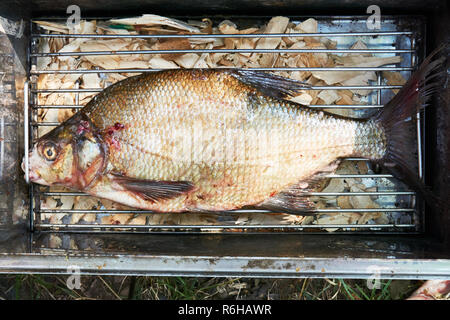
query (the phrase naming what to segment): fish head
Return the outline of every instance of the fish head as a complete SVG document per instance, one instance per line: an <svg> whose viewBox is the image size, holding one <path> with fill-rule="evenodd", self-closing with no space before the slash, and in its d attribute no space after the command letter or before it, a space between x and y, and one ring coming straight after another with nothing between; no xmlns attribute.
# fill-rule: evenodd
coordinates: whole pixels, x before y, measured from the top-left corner
<svg viewBox="0 0 450 320"><path fill-rule="evenodd" d="M56 185L63 186L83 191L90 187L93 183L103 172L106 166L106 161L107 147L101 136L87 116L80 112L62 124L37 140L29 153L29 178L31 182L49 186ZM21 167L25 171L24 160Z"/></svg>

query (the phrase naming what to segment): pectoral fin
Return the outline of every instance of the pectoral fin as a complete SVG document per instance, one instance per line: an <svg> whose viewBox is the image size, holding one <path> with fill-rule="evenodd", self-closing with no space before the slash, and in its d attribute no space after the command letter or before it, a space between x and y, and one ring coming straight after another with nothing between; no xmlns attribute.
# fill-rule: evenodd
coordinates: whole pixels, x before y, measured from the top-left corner
<svg viewBox="0 0 450 320"><path fill-rule="evenodd" d="M127 190L136 193L146 200L149 200L155 202L171 199L181 196L188 193L194 189L194 185L192 183L185 181L163 181L145 180L137 179L116 175L115 174L113 180Z"/></svg>

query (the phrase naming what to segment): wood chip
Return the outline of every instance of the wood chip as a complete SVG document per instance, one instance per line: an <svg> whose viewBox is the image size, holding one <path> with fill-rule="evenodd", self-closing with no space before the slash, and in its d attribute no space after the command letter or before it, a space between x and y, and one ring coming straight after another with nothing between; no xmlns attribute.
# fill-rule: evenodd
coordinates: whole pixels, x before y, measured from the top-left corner
<svg viewBox="0 0 450 320"><path fill-rule="evenodd" d="M161 41L156 44L152 49L157 50L188 50L192 49L190 40L185 38L176 38L174 39L169 39L165 41ZM182 54L178 53L174 53L172 54L164 54L164 59L168 60L172 60L176 58L181 56Z"/></svg>
<svg viewBox="0 0 450 320"><path fill-rule="evenodd" d="M237 28L236 24L228 20L223 20L218 26L219 31L223 34L239 34L239 30Z"/></svg>
<svg viewBox="0 0 450 320"><path fill-rule="evenodd" d="M353 94L350 96L342 93L342 90L340 90L339 92L338 90L339 99L336 100L336 104L341 105L350 105L354 104L352 98Z"/></svg>
<svg viewBox="0 0 450 320"><path fill-rule="evenodd" d="M290 99L291 101L304 105L310 105L311 102L313 98L312 98L310 94L306 93L304 93Z"/></svg>
<svg viewBox="0 0 450 320"><path fill-rule="evenodd" d="M81 78L82 80L80 87L83 88L96 88L101 87L101 81L98 75L98 73L86 73L88 74L83 74Z"/></svg>
<svg viewBox="0 0 450 320"><path fill-rule="evenodd" d="M359 214L350 212L347 212L343 213L339 213L335 215L331 216L326 216L324 215L319 217L316 221L317 224L353 224L357 222L360 216ZM333 232L338 230L340 228L326 228L325 230L329 232Z"/></svg>
<svg viewBox="0 0 450 320"><path fill-rule="evenodd" d="M187 32L198 33L201 31L196 27L190 26L190 25L182 21L161 16L152 14L145 14L139 17L119 19L111 19L110 22L115 24L134 25L159 26L167 26L175 29L189 31Z"/></svg>
<svg viewBox="0 0 450 320"><path fill-rule="evenodd" d="M318 95L318 97L322 99L325 103L325 104L329 105L334 104L335 101L339 99L340 99L340 97L337 92L336 90L322 90Z"/></svg>
<svg viewBox="0 0 450 320"><path fill-rule="evenodd" d="M97 26L96 25L96 21L94 20L91 21L81 20L79 24L75 25L74 32L74 33L79 34L93 34L97 33L96 30Z"/></svg>
<svg viewBox="0 0 450 320"><path fill-rule="evenodd" d="M146 223L146 215L140 214L142 215L138 215L131 219L128 223L132 225L145 225Z"/></svg>
<svg viewBox="0 0 450 320"><path fill-rule="evenodd" d="M375 202L368 196L354 196L350 197L350 202L353 208L366 209L371 208L379 208L379 205ZM350 187L350 191L353 192L365 192L365 186L361 184L355 184Z"/></svg>
<svg viewBox="0 0 450 320"><path fill-rule="evenodd" d="M376 79L375 72L347 71L312 71L313 76L324 81L328 85L338 84L339 83L349 85L367 85L370 79ZM385 65L398 63L402 60L400 56L390 57L364 57L359 55L357 56L349 56L337 58L338 67L377 67Z"/></svg>
<svg viewBox="0 0 450 320"><path fill-rule="evenodd" d="M388 85L403 85L407 82L406 81L400 72L387 71L383 71L382 73L382 77L385 78ZM396 94L398 93L400 89L392 89L392 91Z"/></svg>
<svg viewBox="0 0 450 320"><path fill-rule="evenodd" d="M108 215L101 218L101 223L103 224L120 225L127 224L128 221L133 218L133 214L117 214L113 215Z"/></svg>
<svg viewBox="0 0 450 320"><path fill-rule="evenodd" d="M173 60L178 64L178 65L184 68L192 68L199 59L199 57L197 54L193 53L187 53Z"/></svg>
<svg viewBox="0 0 450 320"><path fill-rule="evenodd" d="M44 29L51 31L55 31L56 32L65 34L69 33L69 29L66 24L52 22L46 21L33 21L37 24Z"/></svg>
<svg viewBox="0 0 450 320"><path fill-rule="evenodd" d="M337 199L337 203L340 208L345 209L349 209L354 208L351 203L350 200L351 197L349 196L339 196Z"/></svg>
<svg viewBox="0 0 450 320"><path fill-rule="evenodd" d="M297 25L294 29L296 32L303 33L317 33L318 29L318 24L316 20L312 18L310 18Z"/></svg>
<svg viewBox="0 0 450 320"><path fill-rule="evenodd" d="M289 18L285 17L278 16L271 19L262 33L268 34L275 33L284 33L286 29L289 22ZM256 49L274 49L278 46L281 41L281 38L262 38L257 42Z"/></svg>
<svg viewBox="0 0 450 320"><path fill-rule="evenodd" d="M49 248L56 249L62 248L61 247L62 243L62 239L59 236L52 234L49 237L49 242L48 244Z"/></svg>
<svg viewBox="0 0 450 320"><path fill-rule="evenodd" d="M149 62L149 67L153 69L170 69L179 68L179 66L175 63L171 61L168 61L160 57L154 57L156 58L152 58Z"/></svg>
<svg viewBox="0 0 450 320"><path fill-rule="evenodd" d="M260 225L267 224L265 225L276 224L290 224L292 220L292 216L291 218L290 215L282 213L244 213L239 215L235 223L238 225ZM302 218L297 220L303 220ZM300 222L302 221L297 221Z"/></svg>
<svg viewBox="0 0 450 320"><path fill-rule="evenodd" d="M255 41L254 39L242 38L237 41L236 46L237 49L254 49L255 45ZM253 54L251 53L239 53L242 55L249 57Z"/></svg>

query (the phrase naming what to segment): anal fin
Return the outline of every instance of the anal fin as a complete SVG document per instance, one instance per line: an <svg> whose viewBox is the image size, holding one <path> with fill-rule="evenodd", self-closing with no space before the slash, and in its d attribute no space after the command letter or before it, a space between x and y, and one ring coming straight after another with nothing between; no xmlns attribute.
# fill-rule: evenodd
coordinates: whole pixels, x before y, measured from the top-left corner
<svg viewBox="0 0 450 320"><path fill-rule="evenodd" d="M341 161L340 158L330 164L326 167L310 176L310 177L299 182L260 203L255 207L268 210L275 212L281 212L299 215L313 215L317 214L317 205L309 198L313 197L309 193L319 189L327 174L335 172Z"/></svg>
<svg viewBox="0 0 450 320"><path fill-rule="evenodd" d="M310 201L309 197L305 195L298 194L294 194L289 192L282 192L274 196L257 205L256 208L269 210L273 212L284 213L299 215L315 215L317 212L317 208L314 202Z"/></svg>

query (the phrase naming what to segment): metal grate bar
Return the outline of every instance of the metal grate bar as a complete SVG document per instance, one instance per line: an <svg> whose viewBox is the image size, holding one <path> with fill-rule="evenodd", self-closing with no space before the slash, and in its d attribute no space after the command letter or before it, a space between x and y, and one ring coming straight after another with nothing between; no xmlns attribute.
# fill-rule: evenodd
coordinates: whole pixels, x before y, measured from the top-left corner
<svg viewBox="0 0 450 320"><path fill-rule="evenodd" d="M83 213L103 213L126 214L134 213L141 214L168 214L164 212L157 212L149 210L120 210L112 209L114 210L96 209L41 209L39 213L63 214L70 213L82 214ZM334 208L330 209L318 209L311 211L301 211L307 213L324 213L345 212L349 213L356 212L414 212L416 209L408 208L355 208L349 209ZM219 211L222 213L269 213L274 212L269 210L249 209L238 209L240 210L226 211Z"/></svg>
<svg viewBox="0 0 450 320"><path fill-rule="evenodd" d="M378 104L370 105L360 105L354 104L356 105L311 105L307 107L314 108L319 108L324 109L322 108L333 109L376 109L381 108L384 106L382 105L376 105ZM84 107L84 105L34 105L33 108L38 109L80 109Z"/></svg>
<svg viewBox="0 0 450 320"><path fill-rule="evenodd" d="M371 85L373 86L367 85L369 86L313 86L305 88L305 90L364 90L369 90L390 89L400 89L403 87L400 85ZM31 93L72 93L83 92L85 93L100 92L104 90L104 88L90 88L88 89L33 89Z"/></svg>
<svg viewBox="0 0 450 320"><path fill-rule="evenodd" d="M408 49L197 49L191 50L185 49L187 50L134 50L112 51L95 51L73 52L43 53L34 53L29 56L34 57L45 57L68 56L87 56L110 55L119 55L142 54L176 54L199 53L369 53L373 54L384 53L412 53L415 51Z"/></svg>
<svg viewBox="0 0 450 320"><path fill-rule="evenodd" d="M5 120L3 116L1 116L0 121L0 180L4 179L3 178L3 174L4 158L5 143L10 141L5 139L5 124L4 126Z"/></svg>
<svg viewBox="0 0 450 320"><path fill-rule="evenodd" d="M382 196L403 195L414 195L415 193L411 191L398 191L386 192L383 191L379 192L313 192L305 193L305 195L316 196ZM91 195L81 192L41 192L40 195L45 196L89 196Z"/></svg>
<svg viewBox="0 0 450 320"><path fill-rule="evenodd" d="M38 122L34 121L30 124L34 127L55 127L61 124L61 122L56 122L58 121L52 122ZM320 108L324 108L322 105ZM337 106L335 109L339 109Z"/></svg>
<svg viewBox="0 0 450 320"><path fill-rule="evenodd" d="M258 68L248 68L248 70L259 71L328 71L359 71L363 72L372 71L409 71L414 70L410 67L336 67L332 68L320 67L285 67L263 68ZM96 73L135 73L158 72L166 69L146 69L132 68L130 69L93 69L85 70L87 69L67 70L33 70L29 73L33 75L44 74L73 74Z"/></svg>
<svg viewBox="0 0 450 320"><path fill-rule="evenodd" d="M56 225L50 224L40 224L40 227L45 228L56 227L60 228L87 229L162 229L268 229L272 228L281 229L315 229L332 228L355 229L366 229L389 228L414 228L415 224L383 224L373 225L343 224L331 224L309 225L264 225L265 226L257 225L118 225L82 224L78 225L68 224L60 224Z"/></svg>
<svg viewBox="0 0 450 320"><path fill-rule="evenodd" d="M29 155L27 151L28 149L29 151L29 144L30 138L29 140L30 130L29 119L29 83L27 80L24 85L24 151L25 149L24 156L24 163L25 169L24 167L25 175L25 180L28 185L29 182Z"/></svg>
<svg viewBox="0 0 450 320"><path fill-rule="evenodd" d="M287 33L257 34L196 34L174 35L164 35L160 34L150 35L143 35L139 34L133 35L122 35L118 34L112 35L84 34L49 34L43 33L30 35L33 38L81 38L104 39L111 38L109 39L124 38L160 38L158 39L167 38L245 38L269 38L292 37L339 37L372 36L372 37L381 36L413 35L413 32L409 31L381 31L379 32L334 32L312 33L293 33L285 34Z"/></svg>

